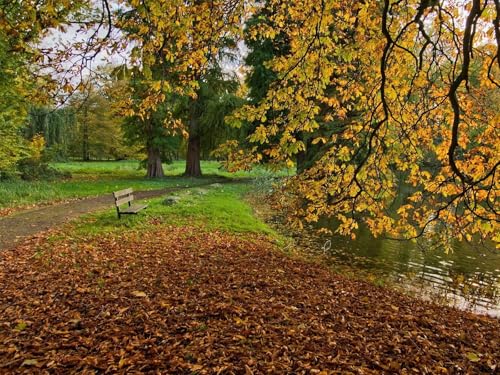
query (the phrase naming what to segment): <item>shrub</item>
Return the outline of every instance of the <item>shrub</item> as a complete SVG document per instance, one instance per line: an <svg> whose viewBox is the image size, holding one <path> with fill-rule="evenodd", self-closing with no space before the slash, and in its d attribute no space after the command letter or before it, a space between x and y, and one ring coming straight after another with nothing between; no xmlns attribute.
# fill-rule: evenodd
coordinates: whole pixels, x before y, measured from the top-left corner
<svg viewBox="0 0 500 375"><path fill-rule="evenodd" d="M63 173L49 166L48 161L48 156L45 152L45 142L43 136L39 135L35 135L28 146L29 157L21 159L17 164L17 169L20 176L23 180L27 180L29 181L43 179L48 180L60 178L67 178L71 176L68 172Z"/></svg>

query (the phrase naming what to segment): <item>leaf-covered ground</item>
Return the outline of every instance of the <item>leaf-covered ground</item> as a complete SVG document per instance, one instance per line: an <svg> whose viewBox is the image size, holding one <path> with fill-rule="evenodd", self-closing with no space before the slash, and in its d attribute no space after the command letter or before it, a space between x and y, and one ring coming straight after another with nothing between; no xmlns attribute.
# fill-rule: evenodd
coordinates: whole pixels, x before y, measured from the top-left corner
<svg viewBox="0 0 500 375"><path fill-rule="evenodd" d="M308 373L315 374L346 373L365 374L388 373L494 373L500 364L500 321L422 302L364 282L349 280L331 273L321 266L284 255L264 238L251 239L215 232L202 232L198 229L159 226L149 233L132 233L120 238L106 236L83 243L68 239L56 241L34 240L14 249L0 253L0 373L190 373L209 374Z"/></svg>

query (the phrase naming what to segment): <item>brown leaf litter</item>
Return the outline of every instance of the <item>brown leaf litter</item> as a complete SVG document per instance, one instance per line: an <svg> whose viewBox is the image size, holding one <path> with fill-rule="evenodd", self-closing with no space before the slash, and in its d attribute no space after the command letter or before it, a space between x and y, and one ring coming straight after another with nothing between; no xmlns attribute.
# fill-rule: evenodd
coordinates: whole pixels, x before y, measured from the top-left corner
<svg viewBox="0 0 500 375"><path fill-rule="evenodd" d="M108 236L84 242L68 239L57 242L37 240L0 253L0 373L169 373L192 374L369 374L390 373L465 374L496 373L500 364L500 320L420 301L365 282L345 279L321 266L285 256L264 238L251 239L217 232L203 232L194 228L159 227L148 233L132 233L119 237Z"/></svg>

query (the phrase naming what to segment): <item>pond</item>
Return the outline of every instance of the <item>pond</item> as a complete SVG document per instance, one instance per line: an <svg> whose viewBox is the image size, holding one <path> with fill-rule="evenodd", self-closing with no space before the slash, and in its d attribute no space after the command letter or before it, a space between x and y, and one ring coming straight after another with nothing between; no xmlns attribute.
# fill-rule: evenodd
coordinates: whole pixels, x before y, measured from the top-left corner
<svg viewBox="0 0 500 375"><path fill-rule="evenodd" d="M326 236L319 236L307 233L309 249L312 241L314 248L327 256L327 263L341 271L348 269L353 273L363 273L377 282L387 282L417 297L433 300L440 303L445 303L466 310L498 317L500 316L500 251L479 246L456 242L453 246L453 251L447 254L441 249L430 250L423 244L374 238L367 229L361 229L354 240L340 235Z"/></svg>

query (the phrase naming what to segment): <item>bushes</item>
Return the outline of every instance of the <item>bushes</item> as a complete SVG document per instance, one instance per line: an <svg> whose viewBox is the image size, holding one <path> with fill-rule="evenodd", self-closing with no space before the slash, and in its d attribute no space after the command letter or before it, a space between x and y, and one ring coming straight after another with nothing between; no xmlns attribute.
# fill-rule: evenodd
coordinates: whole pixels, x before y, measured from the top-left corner
<svg viewBox="0 0 500 375"><path fill-rule="evenodd" d="M70 178L71 174L68 172L61 172L49 166L46 161L37 160L30 158L21 160L18 164L18 170L20 177L24 180L30 181L37 180L51 180L63 178Z"/></svg>
<svg viewBox="0 0 500 375"><path fill-rule="evenodd" d="M35 135L28 145L28 154L31 156L21 159L17 164L17 170L20 177L24 180L32 181L42 179L48 180L66 177L70 177L69 172L63 173L49 166L49 156L45 151L45 141L42 135Z"/></svg>

